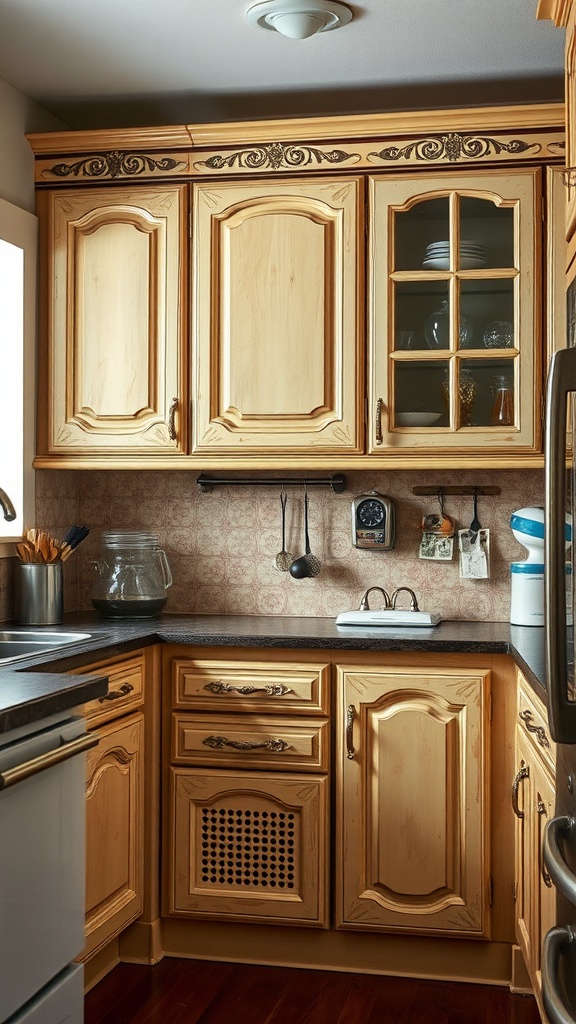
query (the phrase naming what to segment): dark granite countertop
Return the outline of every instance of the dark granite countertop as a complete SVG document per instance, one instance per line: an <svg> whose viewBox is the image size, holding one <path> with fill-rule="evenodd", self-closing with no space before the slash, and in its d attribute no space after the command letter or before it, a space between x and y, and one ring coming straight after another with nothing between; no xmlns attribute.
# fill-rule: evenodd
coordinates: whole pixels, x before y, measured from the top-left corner
<svg viewBox="0 0 576 1024"><path fill-rule="evenodd" d="M28 724L59 711L76 706L105 692L105 678L68 676L63 673L102 657L107 658L159 642L211 646L411 652L510 654L541 697L545 699L544 634L543 628L511 626L507 623L447 621L430 628L365 628L337 627L333 618L278 616L202 615L164 615L148 620L105 620L90 611L67 616L63 629L88 633L91 637L61 650L32 656L0 667L0 732Z"/></svg>

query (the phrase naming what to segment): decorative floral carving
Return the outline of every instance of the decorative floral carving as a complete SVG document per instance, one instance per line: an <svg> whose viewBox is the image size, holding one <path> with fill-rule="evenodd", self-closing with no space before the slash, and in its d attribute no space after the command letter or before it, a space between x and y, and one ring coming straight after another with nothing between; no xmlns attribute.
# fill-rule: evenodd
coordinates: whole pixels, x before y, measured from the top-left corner
<svg viewBox="0 0 576 1024"><path fill-rule="evenodd" d="M542 148L540 143L529 143L523 140L516 139L506 142L494 138L475 135L464 135L452 132L444 135L427 137L415 140L403 146L389 146L380 151L368 154L369 158L391 161L413 158L424 161L434 161L446 159L450 162L457 162L463 159L475 160L503 153L514 155L531 151L536 155Z"/></svg>
<svg viewBox="0 0 576 1024"><path fill-rule="evenodd" d="M129 153L118 151L111 151L107 153L95 154L84 157L73 163L60 163L43 171L43 176L52 175L62 178L70 176L79 177L101 178L106 177L117 178L124 175L132 177L148 171L170 171L187 168L186 162L175 160L169 157L158 159L145 154Z"/></svg>
<svg viewBox="0 0 576 1024"><path fill-rule="evenodd" d="M283 167L291 168L304 166L315 163L320 165L324 162L332 164L342 163L348 160L356 162L360 159L360 154L353 154L337 149L326 152L314 147L289 145L279 142L237 151L228 155L215 155L204 161L197 162L194 166L217 170L234 168L254 170L263 168L277 170Z"/></svg>

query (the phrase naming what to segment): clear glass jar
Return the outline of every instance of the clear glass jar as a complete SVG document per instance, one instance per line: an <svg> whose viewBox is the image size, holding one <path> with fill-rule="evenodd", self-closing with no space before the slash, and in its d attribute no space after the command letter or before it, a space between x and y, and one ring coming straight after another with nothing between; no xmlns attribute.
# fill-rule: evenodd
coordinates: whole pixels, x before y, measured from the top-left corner
<svg viewBox="0 0 576 1024"><path fill-rule="evenodd" d="M473 412L477 389L476 382L473 375L469 369L463 369L460 371L459 386L460 426L470 426L472 423ZM442 383L443 398L449 415L450 405L450 384L448 371L446 371L446 376Z"/></svg>
<svg viewBox="0 0 576 1024"><path fill-rule="evenodd" d="M106 618L149 618L158 614L166 603L167 597L166 591L172 585L172 577L166 554L158 545L156 534L142 531L104 531L102 535L102 556L90 563L94 570L95 578L91 600L94 607Z"/></svg>
<svg viewBox="0 0 576 1024"><path fill-rule="evenodd" d="M435 311L426 318L424 331L427 344L430 349L442 349L449 348L450 340L450 314L448 306L448 299L443 299L439 310ZM461 312L459 318L459 348L471 347L472 337L472 326Z"/></svg>
<svg viewBox="0 0 576 1024"><path fill-rule="evenodd" d="M490 417L490 426L510 426L514 424L514 390L512 376L505 374L500 374L493 377L491 381L491 390L493 397L493 402Z"/></svg>

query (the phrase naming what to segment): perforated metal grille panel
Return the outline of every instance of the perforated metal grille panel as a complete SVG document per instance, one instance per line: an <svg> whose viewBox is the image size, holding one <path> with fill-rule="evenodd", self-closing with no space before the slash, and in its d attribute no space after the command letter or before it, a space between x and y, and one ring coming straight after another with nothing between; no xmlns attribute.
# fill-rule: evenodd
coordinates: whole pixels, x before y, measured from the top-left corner
<svg viewBox="0 0 576 1024"><path fill-rule="evenodd" d="M230 806L216 808L203 808L201 815L201 863L200 878L204 885L246 892L290 893L297 890L297 851L299 847L299 822L297 813L283 811L251 810Z"/></svg>

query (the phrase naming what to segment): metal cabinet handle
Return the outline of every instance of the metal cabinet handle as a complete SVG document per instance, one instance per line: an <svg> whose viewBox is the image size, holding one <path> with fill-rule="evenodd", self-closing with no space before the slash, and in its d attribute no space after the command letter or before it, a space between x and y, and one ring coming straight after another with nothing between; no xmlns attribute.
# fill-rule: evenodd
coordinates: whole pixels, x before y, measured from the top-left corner
<svg viewBox="0 0 576 1024"><path fill-rule="evenodd" d="M383 443L382 420L383 398L378 398L376 403L375 424L375 432L376 444L380 445Z"/></svg>
<svg viewBox="0 0 576 1024"><path fill-rule="evenodd" d="M516 775L513 783L511 796L512 798L512 807L515 814L519 819L524 819L524 812L519 809L518 802L518 795L519 785L522 780L529 777L530 773L530 768L522 763L522 766Z"/></svg>
<svg viewBox="0 0 576 1024"><path fill-rule="evenodd" d="M528 732L535 734L540 745L547 748L550 748L550 743L543 727L532 724L532 712L525 710L519 713L519 717L523 722Z"/></svg>
<svg viewBox="0 0 576 1024"><path fill-rule="evenodd" d="M79 736L80 737L48 752L7 770L0 772L0 790L6 789L49 768L59 764L99 744L99 737L93 734Z"/></svg>
<svg viewBox="0 0 576 1024"><path fill-rule="evenodd" d="M261 742L249 741L236 741L220 736L208 736L201 743L215 749L221 749L228 747L241 751L250 751L258 749L264 749L273 752L282 752L288 748L289 744L284 740L276 738Z"/></svg>
<svg viewBox="0 0 576 1024"><path fill-rule="evenodd" d="M175 418L178 407L178 398L174 397L169 410L168 423L168 432L170 440L175 441L177 436L175 425Z"/></svg>
<svg viewBox="0 0 576 1024"><path fill-rule="evenodd" d="M546 934L543 943L541 968L542 974L542 992L545 1011L550 1024L574 1024L573 1009L566 1007L558 990L557 984L561 959L570 959L571 963L566 969L573 971L576 946L576 935L571 927L554 927Z"/></svg>
<svg viewBox="0 0 576 1024"><path fill-rule="evenodd" d="M546 868L544 861L544 844L542 844L541 863L541 876L544 883L548 888L553 888L553 883L550 875ZM537 815L547 815L547 810L546 805L542 800L538 800L537 805Z"/></svg>
<svg viewBox="0 0 576 1024"><path fill-rule="evenodd" d="M134 690L133 684L125 683L120 686L118 690L113 690L98 698L98 702L103 702L115 700L127 695Z"/></svg>
<svg viewBox="0 0 576 1024"><path fill-rule="evenodd" d="M568 816L558 816L550 820L545 827L543 846L543 860L557 889L572 903L576 903L576 877L567 865L562 848L562 842L566 839L571 846L576 836L576 818Z"/></svg>
<svg viewBox="0 0 576 1024"><path fill-rule="evenodd" d="M355 751L353 743L353 724L356 712L353 704L348 706L346 713L346 737L347 759L353 759L355 755Z"/></svg>
<svg viewBox="0 0 576 1024"><path fill-rule="evenodd" d="M258 687L247 685L233 685L219 681L215 681L204 685L203 689L217 695L231 693L235 692L244 695L250 695L256 693L266 694L270 696L282 696L293 691L283 684L269 684L262 687Z"/></svg>

